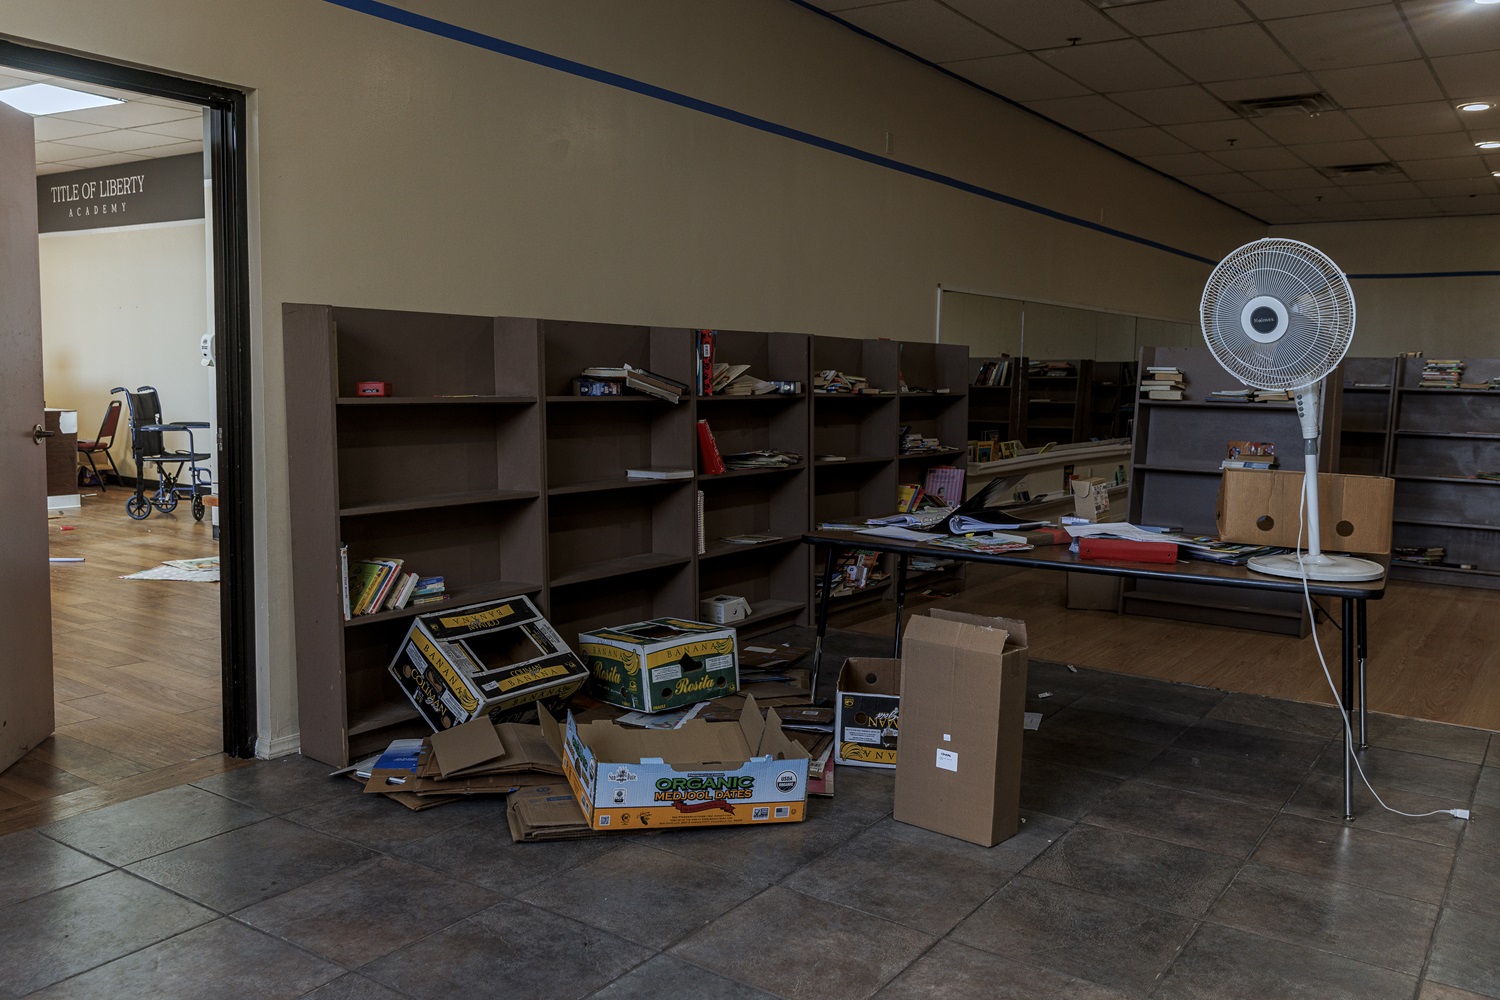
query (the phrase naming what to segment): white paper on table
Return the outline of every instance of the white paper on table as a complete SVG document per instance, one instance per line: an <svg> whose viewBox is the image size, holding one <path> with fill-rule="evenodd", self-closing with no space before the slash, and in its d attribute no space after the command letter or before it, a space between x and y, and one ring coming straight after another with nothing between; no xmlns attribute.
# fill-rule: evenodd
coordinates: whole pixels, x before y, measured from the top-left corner
<svg viewBox="0 0 1500 1000"><path fill-rule="evenodd" d="M918 531L895 525L882 526L860 529L856 534L865 534L875 536L918 541L931 541L936 537L931 533Z"/></svg>

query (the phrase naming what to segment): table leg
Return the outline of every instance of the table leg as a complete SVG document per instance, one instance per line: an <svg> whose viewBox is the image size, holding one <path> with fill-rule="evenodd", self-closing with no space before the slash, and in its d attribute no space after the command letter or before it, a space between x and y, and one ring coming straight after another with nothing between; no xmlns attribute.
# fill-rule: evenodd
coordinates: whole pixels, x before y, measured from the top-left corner
<svg viewBox="0 0 1500 1000"><path fill-rule="evenodd" d="M903 624L903 618L908 566L908 556L905 552L898 556L898 567L896 585L896 618L894 632L892 658L899 658L901 654L901 643Z"/></svg>
<svg viewBox="0 0 1500 1000"><path fill-rule="evenodd" d="M1357 599L1356 604L1358 675L1359 725L1359 746L1361 750L1367 748L1367 706L1366 683L1367 648L1367 601Z"/></svg>
<svg viewBox="0 0 1500 1000"><path fill-rule="evenodd" d="M818 606L816 626L816 635L812 666L809 698L815 705L817 700L817 688L820 672L824 638L826 633L828 614L838 552L838 546L827 545L824 565L823 584Z"/></svg>
<svg viewBox="0 0 1500 1000"><path fill-rule="evenodd" d="M1354 748L1352 737L1352 701L1354 682L1355 636L1355 600L1351 598L1342 598L1342 676L1341 707L1345 718L1344 790L1345 820L1352 820L1352 775Z"/></svg>

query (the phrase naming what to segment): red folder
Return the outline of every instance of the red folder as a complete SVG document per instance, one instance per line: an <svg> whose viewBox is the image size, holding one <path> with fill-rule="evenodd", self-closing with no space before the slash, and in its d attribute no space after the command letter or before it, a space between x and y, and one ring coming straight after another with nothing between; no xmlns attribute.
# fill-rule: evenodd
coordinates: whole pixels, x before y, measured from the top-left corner
<svg viewBox="0 0 1500 1000"><path fill-rule="evenodd" d="M727 471L707 420L700 419L697 423L702 474L722 474Z"/></svg>
<svg viewBox="0 0 1500 1000"><path fill-rule="evenodd" d="M1079 540L1079 554L1082 559L1158 563L1176 563L1178 556L1177 543L1121 539L1087 536Z"/></svg>

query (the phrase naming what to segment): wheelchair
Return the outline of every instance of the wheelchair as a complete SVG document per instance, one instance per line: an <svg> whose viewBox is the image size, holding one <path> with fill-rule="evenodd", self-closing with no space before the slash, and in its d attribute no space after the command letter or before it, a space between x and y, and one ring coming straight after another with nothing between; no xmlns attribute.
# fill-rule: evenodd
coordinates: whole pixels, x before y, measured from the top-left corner
<svg viewBox="0 0 1500 1000"><path fill-rule="evenodd" d="M124 394L128 410L136 472L134 493L126 502L126 512L131 519L147 519L153 508L165 514L174 510L181 498L190 498L194 521L201 521L207 508L203 498L212 491L211 471L198 465L211 457L209 453L198 452L194 446L193 431L209 428L208 421L164 423L157 389L150 386L141 386L133 392L118 386L110 394ZM187 450L167 450L163 436L170 433L186 433ZM153 464L157 471L155 490L148 495L145 468Z"/></svg>

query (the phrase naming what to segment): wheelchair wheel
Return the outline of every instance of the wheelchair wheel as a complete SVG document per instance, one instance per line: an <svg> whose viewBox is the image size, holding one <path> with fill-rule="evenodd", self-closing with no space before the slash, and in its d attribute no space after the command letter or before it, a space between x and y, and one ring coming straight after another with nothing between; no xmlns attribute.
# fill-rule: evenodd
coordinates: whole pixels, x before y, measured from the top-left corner
<svg viewBox="0 0 1500 1000"><path fill-rule="evenodd" d="M164 495L160 495L154 499L153 504L163 513L170 513L175 509L178 504L178 495L174 492L169 492Z"/></svg>
<svg viewBox="0 0 1500 1000"><path fill-rule="evenodd" d="M201 522L205 514L206 508L203 500L200 496L194 495L192 502L192 515L194 520Z"/></svg>
<svg viewBox="0 0 1500 1000"><path fill-rule="evenodd" d="M126 500L126 511L128 516L133 519L140 520L147 518L151 510L151 504L143 496L134 495Z"/></svg>

